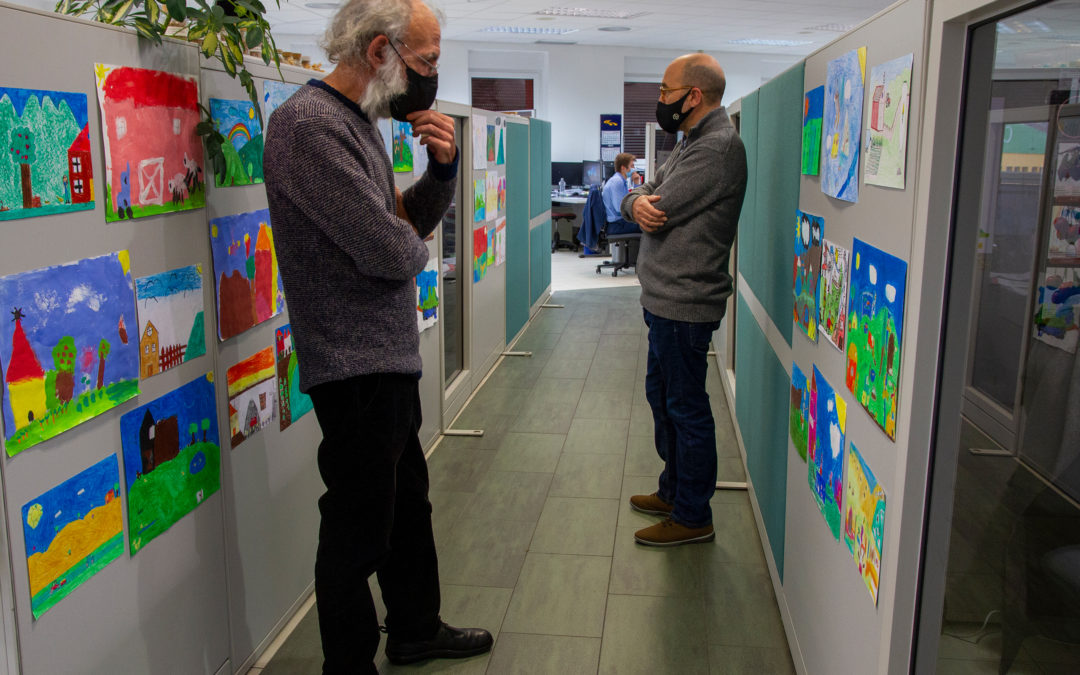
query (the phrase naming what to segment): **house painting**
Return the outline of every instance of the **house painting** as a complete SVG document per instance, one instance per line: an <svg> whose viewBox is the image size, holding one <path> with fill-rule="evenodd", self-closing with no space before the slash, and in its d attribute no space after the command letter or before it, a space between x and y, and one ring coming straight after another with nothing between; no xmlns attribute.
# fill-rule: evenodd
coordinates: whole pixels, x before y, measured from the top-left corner
<svg viewBox="0 0 1080 675"><path fill-rule="evenodd" d="M159 354L160 340L158 331L152 322L148 321L142 335L140 342L140 375L143 380L161 371Z"/></svg>
<svg viewBox="0 0 1080 675"><path fill-rule="evenodd" d="M68 183L70 191L70 199L73 204L83 204L90 203L94 200L90 142L89 138L89 127L85 126L75 140L68 149Z"/></svg>
<svg viewBox="0 0 1080 675"><path fill-rule="evenodd" d="M247 438L272 422L275 416L275 398L277 385L275 375L275 356L273 347L267 347L250 357L234 365L227 369L227 387L229 399L229 412L231 447L235 448Z"/></svg>
<svg viewBox="0 0 1080 675"><path fill-rule="evenodd" d="M12 351L5 379L7 384L15 427L20 429L45 416L46 408L45 373L24 331L21 321L25 316L20 308L15 308L12 313L15 326L12 341Z"/></svg>
<svg viewBox="0 0 1080 675"><path fill-rule="evenodd" d="M114 221L204 206L204 188L202 184L203 153L201 140L194 130L200 119L197 77L144 69L96 64L96 69L106 163L106 220Z"/></svg>
<svg viewBox="0 0 1080 675"><path fill-rule="evenodd" d="M888 106L888 102L884 85L877 85L874 90L871 106L871 111L870 128L876 131L883 131L885 127L885 111Z"/></svg>

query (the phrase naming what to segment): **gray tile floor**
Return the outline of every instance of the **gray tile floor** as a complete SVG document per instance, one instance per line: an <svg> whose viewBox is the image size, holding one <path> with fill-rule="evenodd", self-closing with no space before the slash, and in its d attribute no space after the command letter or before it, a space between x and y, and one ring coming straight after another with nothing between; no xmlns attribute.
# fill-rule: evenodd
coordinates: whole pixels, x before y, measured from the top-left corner
<svg viewBox="0 0 1080 675"><path fill-rule="evenodd" d="M452 624L485 626L497 636L492 653L460 661L434 661L406 668L392 667L380 653L380 672L527 673L794 673L748 497L742 492L718 492L713 501L716 542L668 549L645 548L634 543L633 532L658 520L630 510L627 500L631 494L653 492L661 465L652 444L652 418L643 392L647 337L635 288L557 292L553 300L566 308L541 310L515 348L534 351L531 358L505 358L455 423L457 428L483 428L483 438L445 437L429 459L435 534L439 549L444 619ZM316 615L312 609L262 672L268 675L320 673L321 658ZM721 481L745 479L718 373L711 367L708 386L716 422Z"/></svg>

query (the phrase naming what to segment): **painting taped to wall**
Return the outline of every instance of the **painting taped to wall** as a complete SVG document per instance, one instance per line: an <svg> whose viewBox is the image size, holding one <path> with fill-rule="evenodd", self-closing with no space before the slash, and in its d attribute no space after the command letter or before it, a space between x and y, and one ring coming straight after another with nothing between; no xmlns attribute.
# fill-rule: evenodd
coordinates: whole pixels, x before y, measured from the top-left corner
<svg viewBox="0 0 1080 675"><path fill-rule="evenodd" d="M486 116L478 114L473 114L471 118L473 170L482 170L487 168L486 134L487 126Z"/></svg>
<svg viewBox="0 0 1080 675"><path fill-rule="evenodd" d="M127 250L0 278L0 308L12 318L0 332L0 368L4 382L2 405L7 454L11 456L74 427L138 395L139 363L137 340L129 340L127 320L136 325L135 294Z"/></svg>
<svg viewBox="0 0 1080 675"><path fill-rule="evenodd" d="M123 535L118 462L114 453L104 459L25 504L21 509L33 618L37 619L119 556L123 550Z"/></svg>
<svg viewBox="0 0 1080 675"><path fill-rule="evenodd" d="M393 171L399 173L413 172L413 132L412 125L408 122L402 122L392 119L392 149Z"/></svg>
<svg viewBox="0 0 1080 675"><path fill-rule="evenodd" d="M793 272L794 319L803 333L812 341L817 340L818 312L818 292L821 276L822 254L822 240L824 233L824 218L800 211L796 212Z"/></svg>
<svg viewBox="0 0 1080 675"><path fill-rule="evenodd" d="M211 115L215 128L227 141L221 145L225 160L224 173L215 173L215 187L224 187L263 183L263 169L262 162L264 142L261 123L255 107L250 100L234 100L209 98Z"/></svg>
<svg viewBox="0 0 1080 675"><path fill-rule="evenodd" d="M819 86L807 92L804 97L804 102L802 136L802 151L801 174L806 175L819 175L820 167L820 154L822 139L822 124L825 86Z"/></svg>
<svg viewBox="0 0 1080 675"><path fill-rule="evenodd" d="M858 170L861 140L864 84L866 59L866 47L861 47L829 62L827 68L823 121L823 149L824 154L821 183L821 190L828 196L851 202L858 202L859 174Z"/></svg>
<svg viewBox="0 0 1080 675"><path fill-rule="evenodd" d="M429 259L425 265L425 269L416 276L417 296L417 315L418 328L421 333L437 324L439 303L438 288L438 275L439 259Z"/></svg>
<svg viewBox="0 0 1080 675"><path fill-rule="evenodd" d="M847 323L848 295L848 282L851 252L847 249L825 239L822 246L821 281L818 306L819 310L819 329L829 342L843 352L844 348Z"/></svg>
<svg viewBox="0 0 1080 675"><path fill-rule="evenodd" d="M504 216L497 219L493 235L494 247L495 251L494 256L494 265L498 266L504 264L506 260L506 217Z"/></svg>
<svg viewBox="0 0 1080 675"><path fill-rule="evenodd" d="M864 183L904 190L905 180L910 91L912 76L913 54L907 55L873 67L868 84L870 96L867 102L864 171Z"/></svg>
<svg viewBox="0 0 1080 675"><path fill-rule="evenodd" d="M194 130L200 120L198 77L137 68L94 64L106 162L105 173L106 222L111 222L203 207L205 203L202 142Z"/></svg>
<svg viewBox="0 0 1080 675"><path fill-rule="evenodd" d="M886 499L885 492L853 443L848 451L844 482L844 540L856 563L857 568L876 606L878 596L885 517Z"/></svg>
<svg viewBox="0 0 1080 675"><path fill-rule="evenodd" d="M1042 283L1037 289L1035 316L1035 337L1040 341L1069 353L1076 353L1078 341L1080 337L1080 319L1080 270L1074 267L1064 268L1048 267Z"/></svg>
<svg viewBox="0 0 1080 675"><path fill-rule="evenodd" d="M95 205L94 182L88 122L88 100L86 94L43 90L0 87L0 142L5 152L0 153L0 220L7 220L93 209Z"/></svg>
<svg viewBox="0 0 1080 675"><path fill-rule="evenodd" d="M477 283L483 279L486 274L489 263L489 253L488 246L489 238L487 225L476 228L473 232L473 282Z"/></svg>
<svg viewBox="0 0 1080 675"><path fill-rule="evenodd" d="M807 458L810 393L806 376L798 366L793 363L789 405L789 435L801 459L805 462Z"/></svg>
<svg viewBox="0 0 1080 675"><path fill-rule="evenodd" d="M231 448L234 449L249 437L270 424L274 417L275 409L275 360L273 348L267 347L250 357L228 368L227 373Z"/></svg>
<svg viewBox="0 0 1080 675"><path fill-rule="evenodd" d="M474 223L480 223L486 220L486 178L474 179ZM491 208L494 209L494 203Z"/></svg>
<svg viewBox="0 0 1080 675"><path fill-rule="evenodd" d="M140 378L145 379L198 357L206 354L202 276L201 265L193 265L165 272L135 279L138 311Z"/></svg>
<svg viewBox="0 0 1080 675"><path fill-rule="evenodd" d="M220 450L213 373L207 373L151 402L134 409L121 417L120 428L124 462L124 477L127 493L129 548L132 556L220 489Z"/></svg>
<svg viewBox="0 0 1080 675"><path fill-rule="evenodd" d="M282 312L285 304L283 286L279 271L268 209L217 218L210 221L211 247L215 273L219 340L226 340Z"/></svg>
<svg viewBox="0 0 1080 675"><path fill-rule="evenodd" d="M846 385L858 402L891 439L895 440L897 414L899 398L899 381L906 288L907 263L855 238L852 254L853 258L849 282Z"/></svg>
<svg viewBox="0 0 1080 675"><path fill-rule="evenodd" d="M485 190L486 194L485 199L485 220L490 222L495 220L499 214L498 211L498 174L494 171L487 171L485 177Z"/></svg>
<svg viewBox="0 0 1080 675"><path fill-rule="evenodd" d="M843 451L845 444L846 422L846 403L834 390L815 365L810 388L810 421L808 435L808 479L813 498L835 539L840 540L841 520L840 508L843 486Z"/></svg>
<svg viewBox="0 0 1080 675"><path fill-rule="evenodd" d="M505 144L504 137L506 128L503 119L500 117L496 119L497 146L496 165L505 165Z"/></svg>
<svg viewBox="0 0 1080 675"><path fill-rule="evenodd" d="M290 323L275 330L275 350L277 370L278 402L280 412L279 429L283 431L314 408L311 398L300 390L300 381L298 359L294 346Z"/></svg>
<svg viewBox="0 0 1080 675"><path fill-rule="evenodd" d="M300 90L303 85L292 84L270 79L263 81L263 121L268 124L272 113L293 94Z"/></svg>

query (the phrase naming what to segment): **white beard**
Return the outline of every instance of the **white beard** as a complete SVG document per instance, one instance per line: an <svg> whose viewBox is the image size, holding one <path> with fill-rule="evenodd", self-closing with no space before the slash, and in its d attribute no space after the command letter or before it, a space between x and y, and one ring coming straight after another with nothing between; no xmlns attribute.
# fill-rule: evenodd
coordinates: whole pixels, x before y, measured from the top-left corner
<svg viewBox="0 0 1080 675"><path fill-rule="evenodd" d="M375 71L374 76L368 83L359 102L361 108L372 120L390 118L390 103L397 96L407 90L408 81L400 60L388 45L384 51L384 61Z"/></svg>

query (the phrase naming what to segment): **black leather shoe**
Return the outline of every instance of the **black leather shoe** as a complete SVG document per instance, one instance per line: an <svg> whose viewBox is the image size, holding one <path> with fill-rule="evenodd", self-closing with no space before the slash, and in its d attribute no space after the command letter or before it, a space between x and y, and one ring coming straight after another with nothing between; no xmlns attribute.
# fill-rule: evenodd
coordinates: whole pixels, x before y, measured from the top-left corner
<svg viewBox="0 0 1080 675"><path fill-rule="evenodd" d="M443 622L431 639L410 642L396 641L392 636L388 636L385 651L388 660L394 665L403 665L434 658L464 658L489 652L493 644L493 637L488 631L480 628L456 628Z"/></svg>

